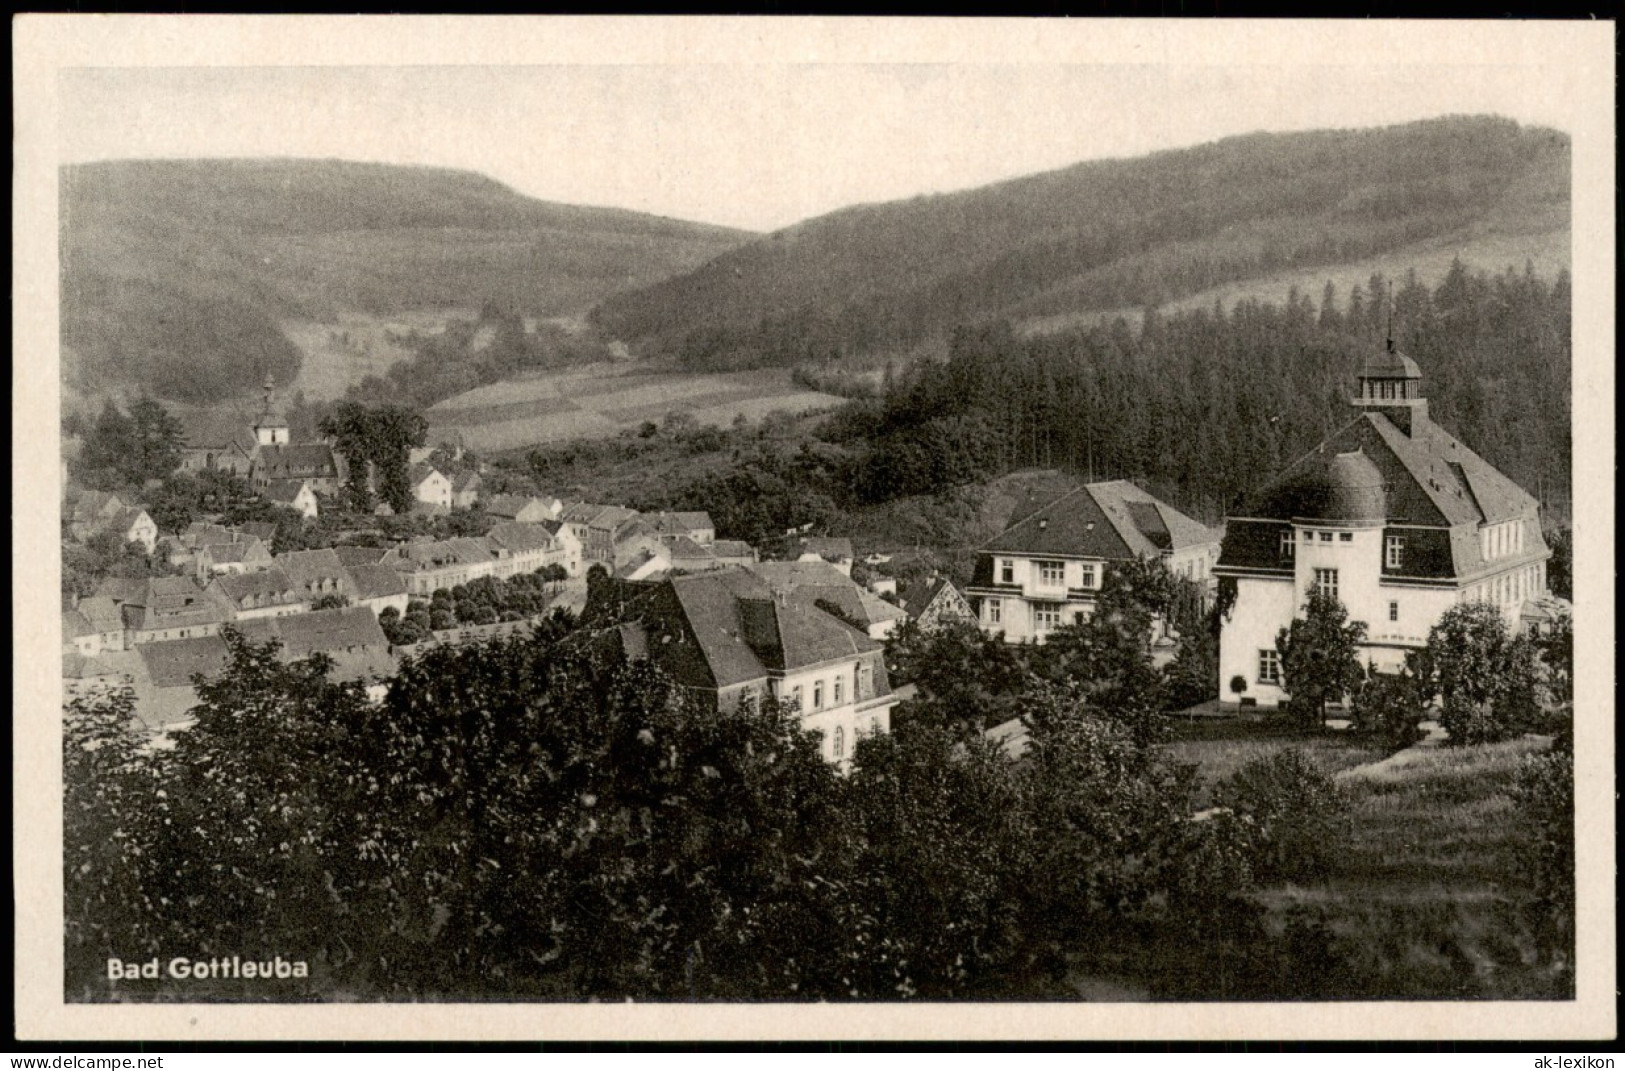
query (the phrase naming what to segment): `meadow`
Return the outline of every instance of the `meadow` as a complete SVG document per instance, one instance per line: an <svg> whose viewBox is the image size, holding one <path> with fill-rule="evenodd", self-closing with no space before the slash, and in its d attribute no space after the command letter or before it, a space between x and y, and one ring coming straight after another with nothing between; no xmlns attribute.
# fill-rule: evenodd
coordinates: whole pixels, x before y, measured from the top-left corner
<svg viewBox="0 0 1625 1071"><path fill-rule="evenodd" d="M1434 739L1386 758L1343 733L1300 734L1270 723L1220 722L1181 727L1169 750L1179 761L1197 763L1203 793L1248 761L1286 747L1302 747L1334 775L1347 800L1348 831L1329 872L1315 882L1273 884L1258 891L1269 931L1281 937L1292 923L1312 918L1332 950L1312 997L1327 999L1566 999L1572 995L1572 950L1552 950L1536 937L1542 922L1518 863L1525 836L1511 791L1525 761L1550 747L1547 738L1530 736L1497 744L1455 748Z"/></svg>
<svg viewBox="0 0 1625 1071"><path fill-rule="evenodd" d="M560 372L543 372L477 388L436 404L427 411L431 441L449 441L458 435L471 450L490 452L577 439L607 439L650 423L660 424L669 413L683 413L702 426L728 427L741 416L754 422L774 411L798 414L834 408L844 401L833 395L805 389L791 381L789 370L775 369L723 374L649 371L604 363Z"/></svg>

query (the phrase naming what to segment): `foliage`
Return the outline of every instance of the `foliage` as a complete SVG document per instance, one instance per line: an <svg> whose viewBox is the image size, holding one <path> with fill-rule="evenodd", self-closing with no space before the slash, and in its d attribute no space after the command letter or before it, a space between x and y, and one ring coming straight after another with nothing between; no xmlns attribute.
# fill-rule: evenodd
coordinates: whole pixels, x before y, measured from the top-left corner
<svg viewBox="0 0 1625 1071"><path fill-rule="evenodd" d="M1523 834L1512 864L1527 878L1534 893L1534 916L1544 952L1568 961L1567 973L1572 977L1576 902L1574 772L1572 753L1554 749L1547 753L1526 758L1512 793Z"/></svg>
<svg viewBox="0 0 1625 1071"><path fill-rule="evenodd" d="M71 601L93 594L102 581L110 577L138 579L177 575L178 571L161 552L149 556L139 543L124 540L119 534L105 531L92 534L85 542L64 541L61 545L62 561L62 594Z"/></svg>
<svg viewBox="0 0 1625 1071"><path fill-rule="evenodd" d="M1097 714L1131 727L1141 743L1149 743L1160 734L1165 703L1164 677L1153 665L1150 648L1153 622L1153 604L1158 603L1167 573L1159 563L1129 563L1107 570L1093 612L1082 621L1053 630L1033 653L1034 668L1044 677L1076 687Z"/></svg>
<svg viewBox="0 0 1625 1071"><path fill-rule="evenodd" d="M1247 825L1253 849L1253 870L1260 881L1305 881L1325 876L1338 856L1341 842L1347 831L1347 804L1339 788L1320 766L1301 749L1292 748L1250 762L1220 784L1216 796L1218 804L1233 809Z"/></svg>
<svg viewBox="0 0 1625 1071"><path fill-rule="evenodd" d="M1411 746L1423 737L1420 723L1426 716L1427 697L1414 672L1404 667L1397 673L1382 673L1372 666L1355 695L1352 709L1354 729L1380 742L1385 750L1395 752Z"/></svg>
<svg viewBox="0 0 1625 1071"><path fill-rule="evenodd" d="M179 533L193 522L215 516L257 513L258 496L246 479L233 473L214 469L203 469L196 472L173 472L148 497L147 511L161 532Z"/></svg>
<svg viewBox="0 0 1625 1071"><path fill-rule="evenodd" d="M372 492L369 486L369 470L373 473L381 499L397 514L407 513L412 503L408 462L410 448L423 446L427 437L427 423L417 410L397 405L368 406L356 402L344 401L336 404L320 425L320 433L333 439L335 448L348 462L349 474L346 486L353 504L361 511L369 511L372 505Z"/></svg>
<svg viewBox="0 0 1625 1071"><path fill-rule="evenodd" d="M1559 527L1547 531L1544 535L1552 554L1547 563L1547 585L1552 594L1566 600L1573 601L1573 530L1568 527Z"/></svg>
<svg viewBox="0 0 1625 1071"><path fill-rule="evenodd" d="M322 595L313 602L311 606L312 611L350 607L351 601L348 595L334 592Z"/></svg>
<svg viewBox="0 0 1625 1071"><path fill-rule="evenodd" d="M1016 700L1023 686L1027 671L1019 654L999 638L985 634L973 622L953 621L934 629L922 629L914 619L904 620L885 641L885 660L893 688L912 683L919 690L916 698L894 711L894 723L914 721L978 732L1020 715Z"/></svg>
<svg viewBox="0 0 1625 1071"><path fill-rule="evenodd" d="M1448 731L1450 743L1460 745L1492 742L1521 734L1536 725L1539 713L1539 675L1534 642L1511 633L1500 610L1490 603L1466 602L1450 607L1432 628L1425 651L1425 663L1430 673L1430 690L1441 697L1440 723Z"/></svg>
<svg viewBox="0 0 1625 1071"><path fill-rule="evenodd" d="M1346 608L1334 597L1314 589L1306 601L1303 614L1278 632L1275 646L1281 657L1282 686L1290 695L1289 708L1302 724L1317 727L1322 724L1326 702L1340 700L1356 691L1365 676L1356 651L1367 633L1364 622L1348 622Z"/></svg>
<svg viewBox="0 0 1625 1071"><path fill-rule="evenodd" d="M86 485L101 489L111 489L123 486L141 487L147 480L161 480L173 473L180 463L183 433L179 422L157 402L144 395L131 402L127 415L110 399L86 433L77 476Z"/></svg>

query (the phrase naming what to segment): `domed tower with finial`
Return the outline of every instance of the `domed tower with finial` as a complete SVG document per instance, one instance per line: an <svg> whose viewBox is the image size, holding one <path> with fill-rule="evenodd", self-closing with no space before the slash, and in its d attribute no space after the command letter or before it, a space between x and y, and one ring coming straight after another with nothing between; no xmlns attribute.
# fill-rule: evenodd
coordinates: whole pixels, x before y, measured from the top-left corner
<svg viewBox="0 0 1625 1071"><path fill-rule="evenodd" d="M286 420L276 412L274 404L274 381L268 376L264 386L264 405L261 413L256 419L254 426L257 447L282 446L290 443L290 431Z"/></svg>
<svg viewBox="0 0 1625 1071"><path fill-rule="evenodd" d="M1393 338L1392 313L1384 351L1367 357L1364 361L1358 379L1357 395L1351 401L1357 408L1382 412L1406 435L1411 436L1428 418L1427 402L1422 392L1422 373L1416 362L1398 350Z"/></svg>

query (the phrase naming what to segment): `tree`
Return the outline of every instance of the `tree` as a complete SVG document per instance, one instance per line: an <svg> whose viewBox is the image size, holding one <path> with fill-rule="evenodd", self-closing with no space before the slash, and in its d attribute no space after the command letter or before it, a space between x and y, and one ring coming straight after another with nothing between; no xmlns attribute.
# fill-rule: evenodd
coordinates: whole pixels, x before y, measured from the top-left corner
<svg viewBox="0 0 1625 1071"><path fill-rule="evenodd" d="M1232 809L1249 821L1255 853L1253 869L1259 880L1311 880L1325 876L1338 855L1348 822L1346 801L1332 778L1301 749L1289 748L1249 762L1220 784L1215 796L1217 803Z"/></svg>
<svg viewBox="0 0 1625 1071"><path fill-rule="evenodd" d="M1275 646L1281 657L1283 687L1290 695L1289 708L1303 725L1317 727L1322 725L1326 703L1341 700L1359 687L1364 675L1358 656L1358 648L1367 635L1364 622L1348 622L1346 609L1336 597L1314 590L1304 605L1304 614L1278 633Z"/></svg>
<svg viewBox="0 0 1625 1071"><path fill-rule="evenodd" d="M312 604L311 609L314 611L348 607L351 603L350 597L342 593L335 592L321 595Z"/></svg>
<svg viewBox="0 0 1625 1071"><path fill-rule="evenodd" d="M131 448L127 471L133 484L167 477L179 467L184 434L180 423L157 402L143 395L130 406Z"/></svg>
<svg viewBox="0 0 1625 1071"><path fill-rule="evenodd" d="M376 482L379 496L398 515L410 511L412 496L409 481L409 449L425 445L428 428L426 420L414 409L397 405L366 406L353 401L341 401L321 421L319 428L322 434L333 438L336 450L345 457L350 469L346 488L357 511L370 512L373 504L369 474Z"/></svg>
<svg viewBox="0 0 1625 1071"><path fill-rule="evenodd" d="M1095 713L1133 727L1139 740L1149 743L1162 727L1160 717L1165 707L1164 678L1151 661L1151 644L1155 606L1161 603L1170 587L1171 576L1159 563L1137 562L1108 569L1092 614L1083 621L1052 631L1034 655L1037 671L1052 680L1066 681L1082 689Z"/></svg>
<svg viewBox="0 0 1625 1071"><path fill-rule="evenodd" d="M133 422L112 400L108 400L85 436L79 464L79 476L84 482L103 489L128 482L129 460L136 448L136 434Z"/></svg>
<svg viewBox="0 0 1625 1071"><path fill-rule="evenodd" d="M1511 635L1501 610L1490 603L1466 602L1450 607L1431 629L1424 659L1430 673L1429 691L1441 697L1440 722L1449 734L1449 742L1457 745L1491 742L1520 734L1534 725L1538 712L1538 672L1535 647L1528 639Z"/></svg>

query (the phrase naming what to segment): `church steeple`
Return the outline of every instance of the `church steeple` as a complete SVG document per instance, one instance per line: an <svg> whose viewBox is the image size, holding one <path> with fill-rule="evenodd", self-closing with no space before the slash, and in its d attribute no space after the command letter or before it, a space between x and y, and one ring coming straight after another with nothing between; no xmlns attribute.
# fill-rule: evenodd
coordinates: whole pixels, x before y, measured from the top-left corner
<svg viewBox="0 0 1625 1071"><path fill-rule="evenodd" d="M254 429L257 445L263 447L268 446L287 445L289 441L289 427L285 420L276 412L274 401L274 382L269 375L264 385L264 404L261 412L254 425Z"/></svg>

